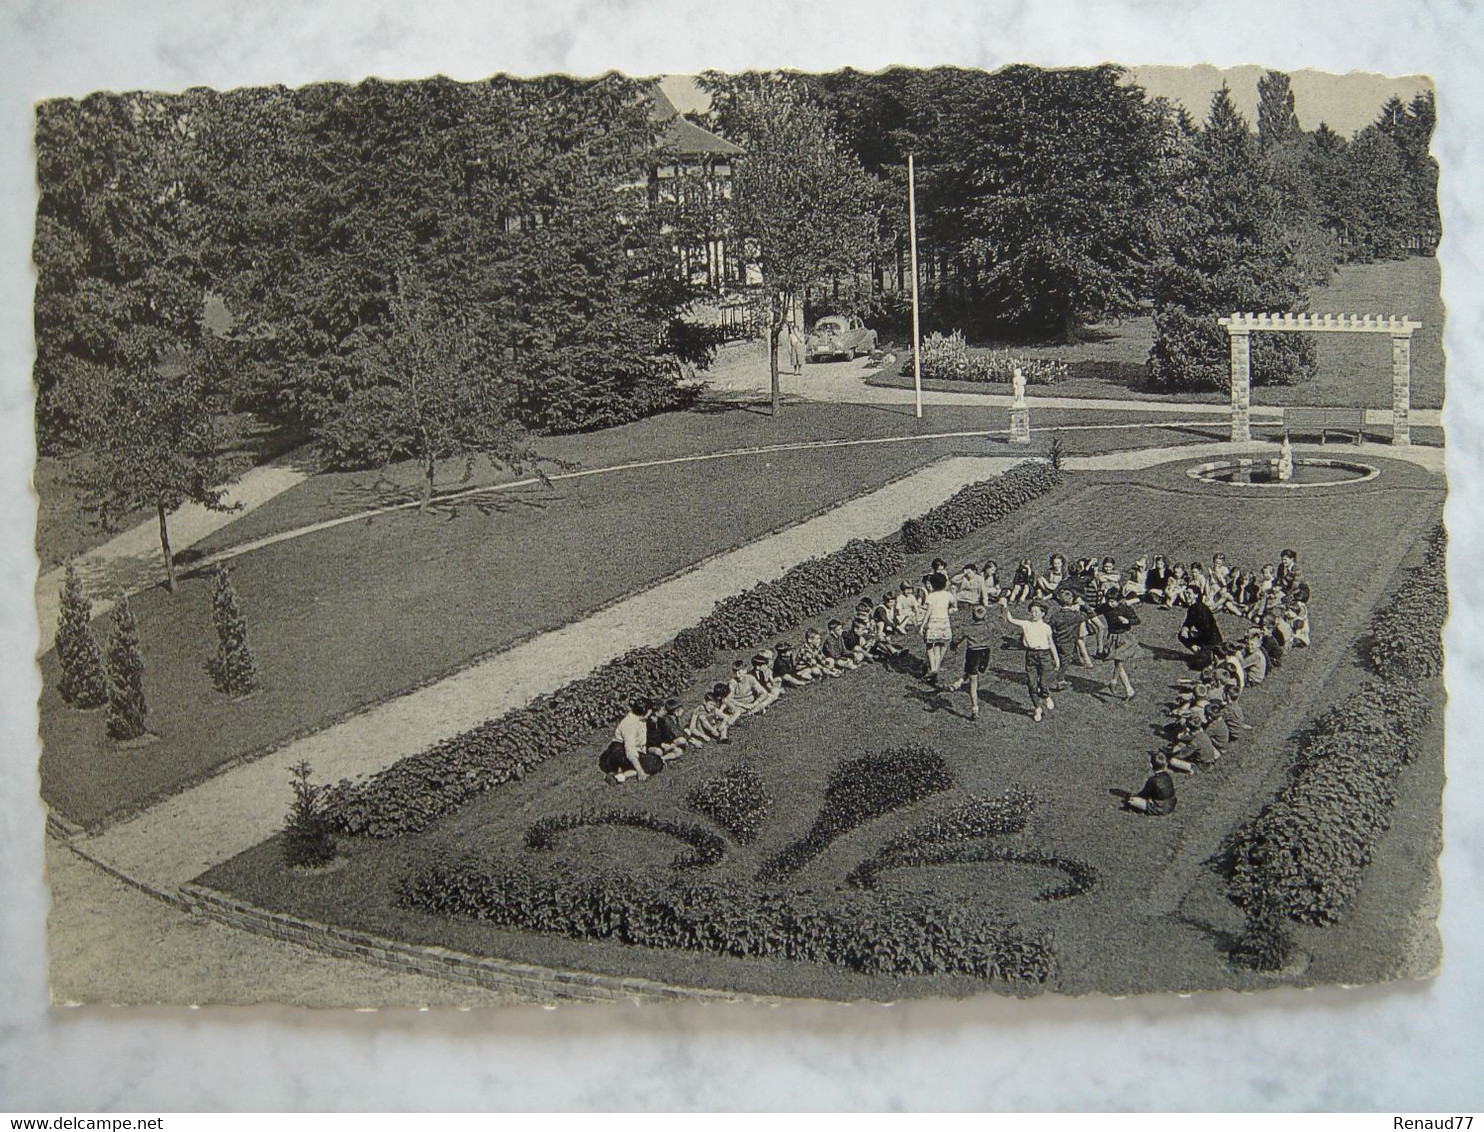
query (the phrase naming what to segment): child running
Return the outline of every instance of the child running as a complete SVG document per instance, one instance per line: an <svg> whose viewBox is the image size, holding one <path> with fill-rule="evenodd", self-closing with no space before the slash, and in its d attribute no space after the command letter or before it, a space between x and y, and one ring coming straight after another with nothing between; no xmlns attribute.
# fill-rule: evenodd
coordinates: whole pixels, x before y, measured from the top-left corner
<svg viewBox="0 0 1484 1132"><path fill-rule="evenodd" d="M950 612L956 608L957 603L953 594L948 588L948 578L940 572L929 575L932 588L924 603L924 615L922 631L925 643L929 679L936 682L943 658L952 640Z"/></svg>
<svg viewBox="0 0 1484 1132"><path fill-rule="evenodd" d="M977 720L979 716L979 705L978 690L980 677L987 672L992 654L993 634L987 623L987 608L982 605L975 605L972 610L970 622L952 642L950 647L956 649L962 646L965 650L964 675L950 687L952 691L957 691L967 682L971 704L971 719Z"/></svg>

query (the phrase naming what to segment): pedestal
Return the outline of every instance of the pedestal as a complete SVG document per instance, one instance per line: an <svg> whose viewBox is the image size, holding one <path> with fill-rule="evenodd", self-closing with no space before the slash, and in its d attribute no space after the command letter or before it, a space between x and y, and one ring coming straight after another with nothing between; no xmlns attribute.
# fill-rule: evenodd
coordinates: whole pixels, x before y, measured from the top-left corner
<svg viewBox="0 0 1484 1132"><path fill-rule="evenodd" d="M1028 407L1011 407L1010 412L1010 421L1009 442L1015 444L1029 444L1031 438Z"/></svg>

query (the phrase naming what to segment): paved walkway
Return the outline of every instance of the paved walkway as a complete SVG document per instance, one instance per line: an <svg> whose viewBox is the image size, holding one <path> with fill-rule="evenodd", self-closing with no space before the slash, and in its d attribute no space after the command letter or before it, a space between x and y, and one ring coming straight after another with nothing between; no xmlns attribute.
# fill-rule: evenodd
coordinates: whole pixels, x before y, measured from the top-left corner
<svg viewBox="0 0 1484 1132"><path fill-rule="evenodd" d="M261 842L282 827L289 766L308 760L318 781L373 774L403 757L558 688L632 648L662 645L710 612L718 598L777 577L802 560L831 551L858 537L884 537L966 484L1004 472L1020 460L994 457L950 457L807 521L711 559L594 614L495 655L441 681L382 704L244 765L239 765L124 822L75 843L79 851L153 891L169 894L207 869Z"/></svg>
<svg viewBox="0 0 1484 1132"><path fill-rule="evenodd" d="M780 374L782 394L792 399L846 403L897 405L914 403L914 390L870 385L865 381L872 373L865 358L847 362L808 364L802 375ZM1036 409L1079 410L1115 413L1138 412L1171 415L1200 413L1222 415L1227 407L1220 404L1108 398L1044 396L1031 391L1028 396L1033 423ZM730 356L725 356L706 374L711 389L721 396L740 398L767 397L771 388L765 353L757 348L736 347ZM1014 398L1008 393L923 391L922 401L925 406L966 406L1007 408ZM1441 410L1413 408L1410 417L1413 427L1441 426ZM1255 422L1280 420L1283 406L1253 404L1252 417ZM1365 419L1368 426L1391 426L1391 409L1367 409Z"/></svg>
<svg viewBox="0 0 1484 1132"><path fill-rule="evenodd" d="M121 589L131 593L160 583L165 576L157 519L151 518L78 557L78 564L85 591L94 599L93 615L98 617L113 607L111 596ZM176 554L225 527L248 512L308 479L308 472L278 462L250 469L226 489L224 501L232 510L216 511L190 503L170 513L169 528L172 547ZM52 647L60 605L59 597L66 570L60 566L38 576L35 593L40 635L36 656L42 655Z"/></svg>

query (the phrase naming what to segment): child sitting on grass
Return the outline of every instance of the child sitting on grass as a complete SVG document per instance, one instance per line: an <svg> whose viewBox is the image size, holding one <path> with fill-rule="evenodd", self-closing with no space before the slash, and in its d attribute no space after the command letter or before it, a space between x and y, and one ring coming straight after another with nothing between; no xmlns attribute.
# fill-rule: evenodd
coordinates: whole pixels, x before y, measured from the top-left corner
<svg viewBox="0 0 1484 1132"><path fill-rule="evenodd" d="M828 632L823 642L823 649L826 657L837 672L853 670L859 666L860 660L844 639L844 624L839 619L831 619L827 626Z"/></svg>
<svg viewBox="0 0 1484 1132"><path fill-rule="evenodd" d="M792 647L785 641L780 641L775 645L772 669L773 675L786 687L802 687L809 683L813 677L798 666Z"/></svg>
<svg viewBox="0 0 1484 1132"><path fill-rule="evenodd" d="M804 642L798 651L796 659L801 673L810 675L811 679L817 679L821 676L837 676L841 674L824 651L822 634L816 629L810 628L806 633Z"/></svg>
<svg viewBox="0 0 1484 1132"><path fill-rule="evenodd" d="M776 657L773 651L766 649L752 657L752 673L765 690L776 698L785 692L787 687L780 677L776 675L774 667Z"/></svg>
<svg viewBox="0 0 1484 1132"><path fill-rule="evenodd" d="M1004 595L1007 601L1013 604L1021 603L1029 599L1035 583L1035 575L1029 558L1021 560L1011 581L1008 593Z"/></svg>
<svg viewBox="0 0 1484 1132"><path fill-rule="evenodd" d="M769 692L757 679L753 671L745 660L738 658L733 665L733 674L729 687L729 697L732 703L748 716L763 713L777 701L778 695Z"/></svg>
<svg viewBox="0 0 1484 1132"><path fill-rule="evenodd" d="M719 706L725 695L725 685L720 698L714 688L704 693L702 703L692 711L687 724L686 733L692 743L699 745L712 741L729 742L729 722Z"/></svg>
<svg viewBox="0 0 1484 1132"><path fill-rule="evenodd" d="M1165 755L1155 751L1150 757L1151 773L1139 791L1134 793L1114 788L1111 793L1122 799L1123 806L1127 809L1148 816L1166 816L1174 811L1176 804L1174 781L1167 769L1168 761Z"/></svg>

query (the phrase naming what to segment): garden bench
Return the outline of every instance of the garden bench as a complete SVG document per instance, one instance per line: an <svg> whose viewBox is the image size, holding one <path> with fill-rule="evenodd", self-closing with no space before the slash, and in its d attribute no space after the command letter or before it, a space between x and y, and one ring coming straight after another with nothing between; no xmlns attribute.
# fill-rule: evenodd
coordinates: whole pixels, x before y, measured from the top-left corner
<svg viewBox="0 0 1484 1132"><path fill-rule="evenodd" d="M1283 424L1285 431L1291 434L1319 434L1322 444L1326 442L1328 430L1353 434L1355 443L1360 444L1364 438L1365 410L1361 408L1336 408L1290 407L1283 410Z"/></svg>

